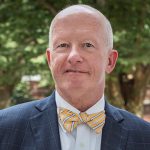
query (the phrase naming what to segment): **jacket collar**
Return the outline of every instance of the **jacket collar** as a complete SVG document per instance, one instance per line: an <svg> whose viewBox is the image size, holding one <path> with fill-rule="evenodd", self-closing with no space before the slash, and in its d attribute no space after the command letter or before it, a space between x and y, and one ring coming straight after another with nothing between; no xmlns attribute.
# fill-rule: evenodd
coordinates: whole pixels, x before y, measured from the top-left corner
<svg viewBox="0 0 150 150"><path fill-rule="evenodd" d="M35 106L36 108L36 110L30 120L31 127L32 129L36 144L36 149L39 150L57 150L61 150L60 138L59 131L57 114L57 110L55 100L55 96L54 92L51 96L42 100Z"/></svg>
<svg viewBox="0 0 150 150"><path fill-rule="evenodd" d="M111 105L106 102L105 107L106 115L106 119L104 127L102 133L102 139L101 146L101 150L123 150L125 149L125 145L127 140L127 130L123 128L122 121L123 123L124 119L122 115L121 114L118 109Z"/></svg>

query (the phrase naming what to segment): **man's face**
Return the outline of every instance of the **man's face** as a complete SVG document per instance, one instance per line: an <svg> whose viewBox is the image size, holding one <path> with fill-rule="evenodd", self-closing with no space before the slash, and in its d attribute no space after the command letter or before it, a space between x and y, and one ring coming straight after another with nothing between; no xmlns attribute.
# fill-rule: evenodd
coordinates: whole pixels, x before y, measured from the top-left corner
<svg viewBox="0 0 150 150"><path fill-rule="evenodd" d="M49 63L52 74L56 85L56 89L62 93L66 93L68 91L72 92L79 91L93 91L96 89L100 90L104 88L105 78L105 72L109 72L108 68L109 58L110 53L109 53L104 40L104 32L97 18L91 15L87 14L72 14L74 15L69 15L59 18L54 25L53 29L52 36L51 44L53 49L51 50L50 55Z"/></svg>

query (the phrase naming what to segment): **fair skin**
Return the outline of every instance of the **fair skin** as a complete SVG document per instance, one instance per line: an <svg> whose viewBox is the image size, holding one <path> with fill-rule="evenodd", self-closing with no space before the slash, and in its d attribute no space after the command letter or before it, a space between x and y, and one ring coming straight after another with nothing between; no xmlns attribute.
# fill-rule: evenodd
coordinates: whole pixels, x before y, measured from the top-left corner
<svg viewBox="0 0 150 150"><path fill-rule="evenodd" d="M102 17L101 20L98 13L90 11L90 13L84 10L79 8L80 12L79 13L75 12L70 14L69 12L61 14L56 20L53 26L53 30L52 35L51 42L53 49L47 48L47 57L48 63L52 73L55 83L55 87L59 94L69 103L76 108L81 111L85 111L96 103L102 96L104 92L105 84L105 73L110 73L114 69L118 54L116 50L111 49L107 47L104 40L105 32L102 27L101 22L103 21Z"/></svg>

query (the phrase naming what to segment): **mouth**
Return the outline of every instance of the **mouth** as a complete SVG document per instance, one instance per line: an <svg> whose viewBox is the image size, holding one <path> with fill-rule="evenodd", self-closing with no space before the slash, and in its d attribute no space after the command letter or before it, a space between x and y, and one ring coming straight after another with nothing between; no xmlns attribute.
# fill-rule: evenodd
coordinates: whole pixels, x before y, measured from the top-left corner
<svg viewBox="0 0 150 150"><path fill-rule="evenodd" d="M67 73L89 73L86 71L78 70L68 69L64 72Z"/></svg>

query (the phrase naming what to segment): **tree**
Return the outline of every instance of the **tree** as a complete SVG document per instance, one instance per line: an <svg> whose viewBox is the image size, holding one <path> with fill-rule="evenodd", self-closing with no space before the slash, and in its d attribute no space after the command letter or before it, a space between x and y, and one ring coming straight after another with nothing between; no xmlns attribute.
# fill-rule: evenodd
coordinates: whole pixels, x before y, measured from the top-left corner
<svg viewBox="0 0 150 150"><path fill-rule="evenodd" d="M149 17L150 13L149 9L150 7L150 2L146 0L144 1L139 1L135 0L131 1L122 1L116 0L114 5L113 0L108 0L105 4L104 11L110 19L112 23L114 31L114 36L115 48L118 49L120 55L116 69L112 76L108 78L107 91L110 98L114 104L118 104L117 100L122 102L119 105L132 112L140 115L142 114L143 102L146 90L146 86L147 86L150 80L150 58L149 60L150 53L149 48L150 50L149 38L150 40L150 21ZM116 99L116 101L113 100Z"/></svg>
<svg viewBox="0 0 150 150"><path fill-rule="evenodd" d="M114 104L124 108L132 112L136 113L142 112L142 108L144 96L148 82L150 81L150 61L149 57L150 51L149 52L150 46L149 42L150 36L150 4L149 0L140 1L136 0L129 1L129 0L124 1L116 0L72 0L74 1L66 0L41 0L34 1L26 0L16 0L12 1L8 0L1 0L0 11L1 14L0 19L0 57L0 95L4 95L0 99L9 99L10 96L14 88L24 74L40 74L44 71L45 78L49 78L45 74L48 69L44 55L47 43L48 43L48 25L56 13L66 6L79 3L88 4L98 9L107 16L112 25L114 33L114 48L119 51L119 59L115 71L107 77L106 91L110 101Z"/></svg>
<svg viewBox="0 0 150 150"><path fill-rule="evenodd" d="M46 59L44 59L45 47L48 42L47 36L48 30L48 24L52 17L51 14L49 17L49 12L41 9L34 1L31 2L27 0L17 0L15 1L6 0L2 1L1 0L0 9L1 14L0 19L0 75L0 98L1 108L9 104L12 93L15 87L20 81L22 76L26 74L38 74L42 69L40 68L45 68ZM36 59L40 59L40 62L37 62Z"/></svg>

